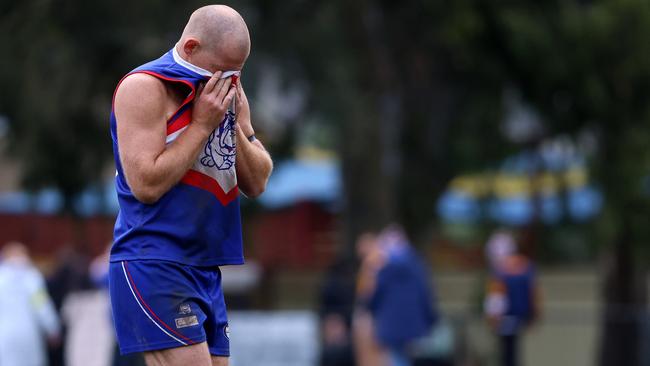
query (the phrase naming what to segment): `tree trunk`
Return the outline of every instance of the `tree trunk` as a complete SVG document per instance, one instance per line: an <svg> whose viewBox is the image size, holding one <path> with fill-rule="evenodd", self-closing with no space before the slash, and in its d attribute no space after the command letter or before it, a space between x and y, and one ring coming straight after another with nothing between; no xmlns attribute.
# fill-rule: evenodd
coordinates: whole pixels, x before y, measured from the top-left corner
<svg viewBox="0 0 650 366"><path fill-rule="evenodd" d="M641 346L642 335L643 315L647 301L647 291L644 281L644 277L638 267L638 263L634 255L634 246L632 240L632 228L626 224L630 221L625 219L613 248L613 254L609 261L604 284L604 307L602 317L602 325L600 361L600 366L640 365L641 351L645 348Z"/></svg>

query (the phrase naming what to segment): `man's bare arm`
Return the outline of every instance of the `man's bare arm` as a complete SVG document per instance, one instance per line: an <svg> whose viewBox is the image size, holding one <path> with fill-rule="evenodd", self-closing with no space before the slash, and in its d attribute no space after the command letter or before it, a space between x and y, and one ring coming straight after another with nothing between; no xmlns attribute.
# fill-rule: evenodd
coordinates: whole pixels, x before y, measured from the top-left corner
<svg viewBox="0 0 650 366"><path fill-rule="evenodd" d="M170 98L166 87L161 81L152 76L144 74L134 74L123 80L116 93L114 106L117 123L117 133L119 154L125 177L135 197L142 202L149 204L154 203L177 183L193 164L212 130L220 123L223 116L235 93L235 87L229 90L230 78L219 80L220 72L215 74L197 93L194 104L193 118L187 129L173 142L166 146L166 112Z"/></svg>
<svg viewBox="0 0 650 366"><path fill-rule="evenodd" d="M273 168L273 163L271 157L259 140L249 141L248 137L254 134L254 130L251 123L250 116L250 111L247 99L240 82L237 87L237 120L236 139L237 147L236 166L238 185L244 194L250 197L255 197L263 193Z"/></svg>
<svg viewBox="0 0 650 366"><path fill-rule="evenodd" d="M273 167L273 163L269 154L264 148L260 141L256 140L252 142L249 142L242 128L237 128L237 174L238 184L241 190L249 197L256 197L263 193L265 189Z"/></svg>

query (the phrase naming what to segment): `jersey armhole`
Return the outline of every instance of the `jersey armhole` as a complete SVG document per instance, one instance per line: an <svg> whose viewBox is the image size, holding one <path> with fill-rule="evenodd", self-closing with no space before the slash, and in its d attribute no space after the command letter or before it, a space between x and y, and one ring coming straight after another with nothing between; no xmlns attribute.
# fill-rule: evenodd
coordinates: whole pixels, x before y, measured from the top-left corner
<svg viewBox="0 0 650 366"><path fill-rule="evenodd" d="M139 73L147 74L153 76L157 78L165 81L184 84L190 88L190 93L183 101L167 122L168 123L172 121L184 107L194 99L196 91L194 84L187 80L171 78L155 72L147 70L142 70L140 71L134 71L127 74L119 81L114 91L111 104L111 110L114 110L114 106L115 98L117 91L124 80L129 76Z"/></svg>

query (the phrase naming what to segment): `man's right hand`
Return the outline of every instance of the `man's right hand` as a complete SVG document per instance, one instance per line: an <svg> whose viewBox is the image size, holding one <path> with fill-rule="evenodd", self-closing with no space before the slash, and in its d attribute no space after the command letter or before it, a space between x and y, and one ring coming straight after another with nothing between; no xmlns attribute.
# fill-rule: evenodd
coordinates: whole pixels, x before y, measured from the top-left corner
<svg viewBox="0 0 650 366"><path fill-rule="evenodd" d="M194 123L203 127L210 134L223 120L224 116L236 93L237 89L231 86L231 77L221 79L222 71L217 71L206 83L199 86L194 102L192 114Z"/></svg>
<svg viewBox="0 0 650 366"><path fill-rule="evenodd" d="M200 151L204 148L208 136L221 123L237 89L230 87L230 79L219 80L221 73L214 74L204 86L198 90L193 111L193 123L171 143L167 143L167 122L172 112L178 108L179 96L174 95L175 91L160 80L153 76L141 73L136 73L125 77L115 94L114 109L117 122L117 140L120 159L126 180L134 195L140 201L147 204L154 203L175 185L194 164Z"/></svg>

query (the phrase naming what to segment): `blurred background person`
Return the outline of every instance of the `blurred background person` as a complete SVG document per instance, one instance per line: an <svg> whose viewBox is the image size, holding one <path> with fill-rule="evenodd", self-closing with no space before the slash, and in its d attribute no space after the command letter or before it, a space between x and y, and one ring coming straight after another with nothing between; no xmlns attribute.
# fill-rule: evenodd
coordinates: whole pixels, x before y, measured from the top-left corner
<svg viewBox="0 0 650 366"><path fill-rule="evenodd" d="M320 299L321 345L320 366L355 366L351 335L351 320L355 294L353 264L349 261L341 260L332 264L328 270L321 288Z"/></svg>
<svg viewBox="0 0 650 366"><path fill-rule="evenodd" d="M488 240L485 247L485 253L489 268L492 273L497 270L502 260L506 257L513 254L516 249L516 244L513 236L510 231L503 229L499 229L492 234Z"/></svg>
<svg viewBox="0 0 650 366"><path fill-rule="evenodd" d="M513 366L520 365L520 335L539 317L540 309L539 291L537 287L535 269L530 259L520 253L518 247L511 234L504 232L499 232L491 238L488 244L494 250L488 250L489 253L497 254L490 257L492 265L490 277L488 281L484 308L489 323L492 329L499 338L499 346L501 365L506 366Z"/></svg>
<svg viewBox="0 0 650 366"><path fill-rule="evenodd" d="M63 305L66 299L71 293L88 290L92 288L88 273L88 265L89 260L82 250L83 246L76 244L67 243L60 248L56 254L56 264L53 271L46 277L47 290L50 295L58 315L62 319L61 324L60 341L53 344L48 347L48 358L51 366L62 366L66 365L64 354L65 352L68 328L66 320L62 315Z"/></svg>
<svg viewBox="0 0 650 366"><path fill-rule="evenodd" d="M372 232L365 232L358 237L356 244L357 254L361 262L357 280L356 297L356 303L353 315L353 337L355 356L359 366L381 366L388 365L387 356L385 350L380 346L375 334L375 326L373 322L372 315L368 308L367 303L373 292L376 285L376 277L383 263L383 256L377 242L377 234Z"/></svg>
<svg viewBox="0 0 650 366"><path fill-rule="evenodd" d="M46 356L46 342L54 344L59 342L60 336L60 324L52 301L47 292L44 278L36 267L32 264L27 249L23 244L16 242L8 242L0 251L0 365L15 366L43 366L48 364Z"/></svg>
<svg viewBox="0 0 650 366"><path fill-rule="evenodd" d="M101 313L97 319L98 323L91 324L92 327L100 327L104 331L108 329L108 332L101 332L105 334L110 333L109 339L105 339L104 346L101 350L102 354L109 354L109 356L103 357L95 357L96 362L100 362L101 365L124 366L144 366L144 359L141 353L134 353L126 355L121 355L118 345L115 339L115 334L112 326L113 320L113 316L108 305L108 275L110 250L113 243L111 242L106 247L103 252L92 260L88 269L89 276L99 296L95 302L100 308ZM93 344L98 342L93 342L76 348L93 348ZM82 354L81 359L81 363L85 362ZM111 326L106 327L110 322ZM92 357L91 353L88 357Z"/></svg>
<svg viewBox="0 0 650 366"><path fill-rule="evenodd" d="M407 366L413 363L408 349L414 341L429 334L438 316L434 310L428 273L419 256L411 247L405 235L399 227L391 226L379 234L367 233L361 236L358 242L358 254L362 258L357 295L360 308L355 320L357 348L361 365L372 365Z"/></svg>

